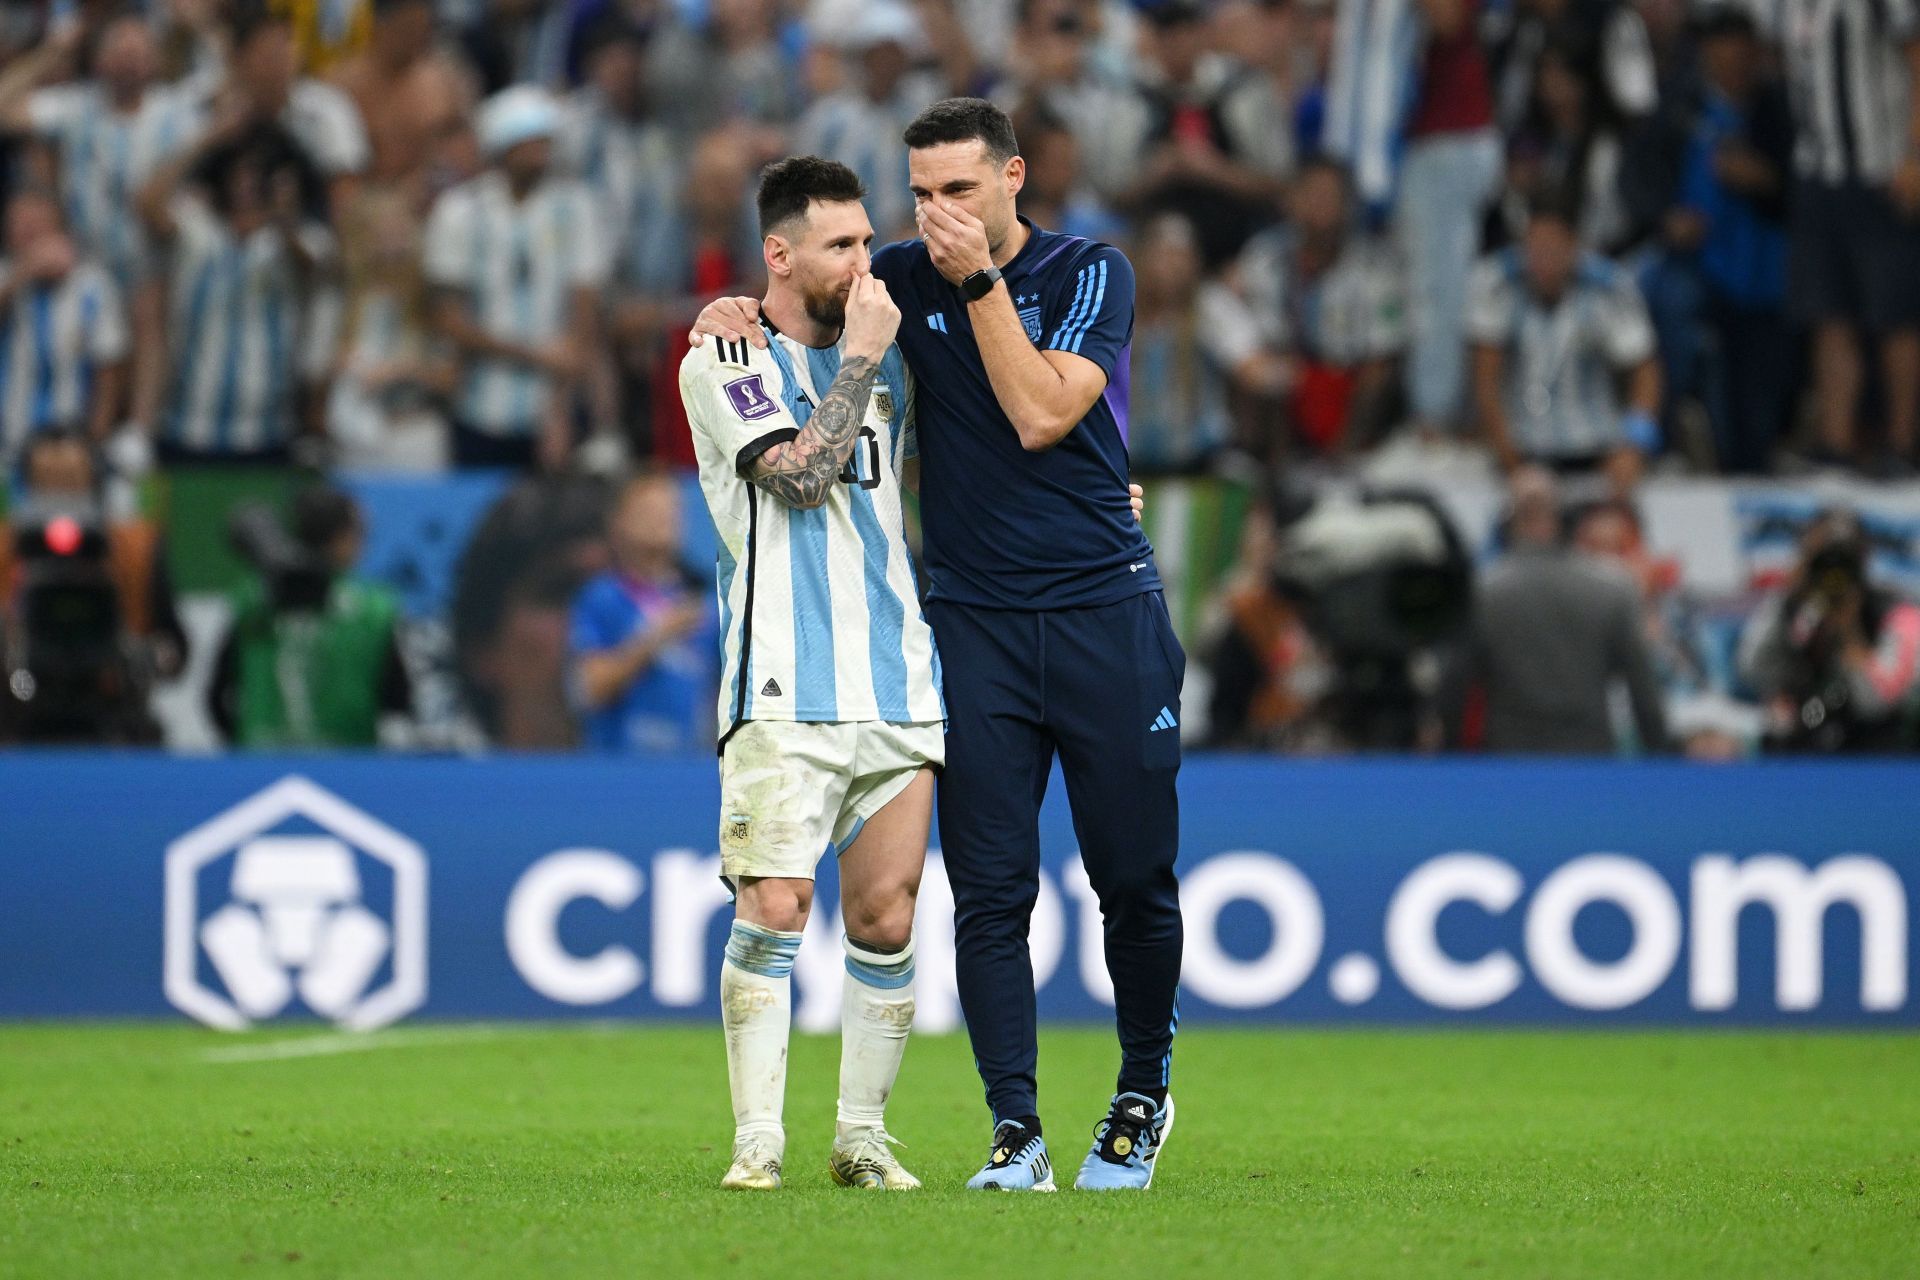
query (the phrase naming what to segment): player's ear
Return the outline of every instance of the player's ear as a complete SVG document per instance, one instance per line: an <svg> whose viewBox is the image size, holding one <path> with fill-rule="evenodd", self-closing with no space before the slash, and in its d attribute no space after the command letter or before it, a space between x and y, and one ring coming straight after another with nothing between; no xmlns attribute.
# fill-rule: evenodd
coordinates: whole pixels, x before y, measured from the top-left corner
<svg viewBox="0 0 1920 1280"><path fill-rule="evenodd" d="M763 257L770 274L784 278L792 273L792 253L790 243L783 237L777 234L768 234L763 241Z"/></svg>
<svg viewBox="0 0 1920 1280"><path fill-rule="evenodd" d="M1015 155L1009 159L1003 169L1003 177L1009 197L1016 196L1023 189L1026 170L1023 156Z"/></svg>

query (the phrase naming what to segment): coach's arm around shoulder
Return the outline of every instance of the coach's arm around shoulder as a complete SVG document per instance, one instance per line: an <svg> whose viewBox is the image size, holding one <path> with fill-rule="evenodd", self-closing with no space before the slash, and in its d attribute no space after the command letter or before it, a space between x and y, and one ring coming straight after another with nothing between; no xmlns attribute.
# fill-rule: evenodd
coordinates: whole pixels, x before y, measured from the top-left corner
<svg viewBox="0 0 1920 1280"><path fill-rule="evenodd" d="M1058 445L1088 413L1107 386L1108 373L1094 361L1070 351L1039 349L1028 335L1005 282L998 282L987 294L969 304L971 324L984 366L998 402L1018 434L1023 449L1042 453ZM933 264L952 284L993 266L984 225L964 209L943 207L937 200L924 200L916 212Z"/></svg>

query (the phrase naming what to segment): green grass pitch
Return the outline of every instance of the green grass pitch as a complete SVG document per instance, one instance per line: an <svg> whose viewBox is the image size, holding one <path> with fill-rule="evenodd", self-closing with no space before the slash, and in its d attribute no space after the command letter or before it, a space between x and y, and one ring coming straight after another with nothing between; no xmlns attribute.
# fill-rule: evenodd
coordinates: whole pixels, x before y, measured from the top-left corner
<svg viewBox="0 0 1920 1280"><path fill-rule="evenodd" d="M365 1051L270 1057L341 1044L331 1032L263 1031L233 1038L178 1025L90 1026L0 1025L0 1276L846 1277L850 1280L997 1276L1285 1277L1920 1276L1920 1040L1912 1036L1638 1032L1182 1031L1174 1081L1180 1116L1155 1187L1144 1197L976 1195L958 1189L985 1151L986 1121L964 1039L926 1037L913 1042L889 1118L927 1191L896 1196L834 1189L825 1173L838 1049L835 1039L797 1038L789 1087L787 1187L769 1196L718 1192L731 1127L718 1027L419 1025L377 1035ZM1042 1036L1042 1102L1051 1145L1068 1184L1111 1083L1110 1031L1051 1029Z"/></svg>

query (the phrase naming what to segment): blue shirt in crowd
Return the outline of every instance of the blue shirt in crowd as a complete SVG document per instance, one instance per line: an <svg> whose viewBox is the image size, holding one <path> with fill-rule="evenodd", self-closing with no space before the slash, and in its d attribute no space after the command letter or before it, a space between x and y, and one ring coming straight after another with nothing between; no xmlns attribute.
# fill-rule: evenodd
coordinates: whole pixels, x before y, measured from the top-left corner
<svg viewBox="0 0 1920 1280"><path fill-rule="evenodd" d="M712 752L719 643L716 622L710 615L703 624L671 645L634 679L622 696L601 709L581 711L586 745L600 751L654 754L704 754ZM584 655L615 650L694 594L690 588L642 583L614 569L596 576L582 588L573 605L569 642L570 664Z"/></svg>

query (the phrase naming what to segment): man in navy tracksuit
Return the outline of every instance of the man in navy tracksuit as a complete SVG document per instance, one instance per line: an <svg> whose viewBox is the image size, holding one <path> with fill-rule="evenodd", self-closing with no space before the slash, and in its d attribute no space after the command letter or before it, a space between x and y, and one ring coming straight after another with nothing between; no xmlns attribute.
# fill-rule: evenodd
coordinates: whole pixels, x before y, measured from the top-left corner
<svg viewBox="0 0 1920 1280"><path fill-rule="evenodd" d="M947 763L939 783L939 834L956 905L958 987L996 1127L990 1157L969 1187L1049 1191L1055 1187L1037 1113L1035 999L1027 932L1039 885L1038 811L1058 754L1084 863L1101 905L1123 1057L1115 1095L1075 1182L1082 1189L1146 1188L1174 1113L1167 1094L1182 939L1176 876L1180 690L1186 662L1168 616L1152 552L1129 507L1126 427L1135 276L1125 256L1111 246L1045 231L1014 215L1025 172L1007 116L982 99L948 99L927 109L905 132L922 239L883 247L871 262L903 316L897 339L911 374L920 463L927 613L939 651L948 710ZM725 301L703 315L702 330L733 333Z"/></svg>

